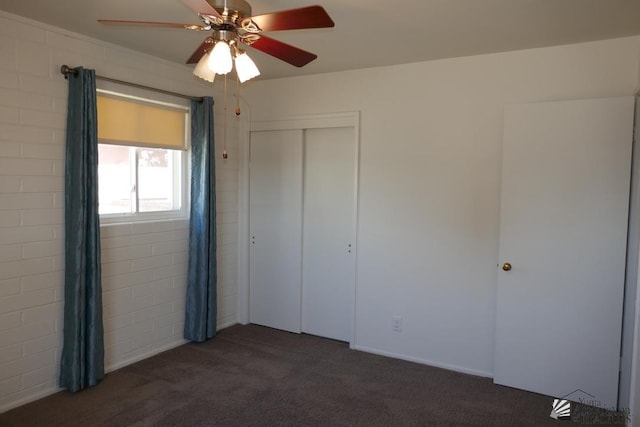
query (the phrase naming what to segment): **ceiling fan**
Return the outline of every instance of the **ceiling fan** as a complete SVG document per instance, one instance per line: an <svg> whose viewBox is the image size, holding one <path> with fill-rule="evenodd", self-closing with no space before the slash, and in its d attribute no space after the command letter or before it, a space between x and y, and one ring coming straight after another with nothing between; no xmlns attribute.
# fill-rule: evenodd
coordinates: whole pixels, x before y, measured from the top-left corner
<svg viewBox="0 0 640 427"><path fill-rule="evenodd" d="M302 67L318 57L314 54L266 36L262 32L273 31L333 27L334 23L322 6L311 6L253 16L250 4L244 0L180 0L200 17L202 24L188 24L165 22L109 20L101 19L97 21L104 24L140 25L156 27L179 28L194 31L212 31L188 59L186 63L200 63L207 58L213 76L195 74L212 82L215 74L226 74L232 69L232 55L236 62L236 69L241 82L260 74L240 45L249 46L297 67Z"/></svg>

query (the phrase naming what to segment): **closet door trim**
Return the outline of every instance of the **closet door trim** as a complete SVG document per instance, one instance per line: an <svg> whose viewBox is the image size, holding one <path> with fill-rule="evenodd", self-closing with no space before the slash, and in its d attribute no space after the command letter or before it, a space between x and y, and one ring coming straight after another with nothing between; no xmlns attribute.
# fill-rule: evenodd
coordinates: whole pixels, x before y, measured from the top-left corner
<svg viewBox="0 0 640 427"><path fill-rule="evenodd" d="M301 130L322 128L345 127L354 127L356 131L356 140L358 140L359 122L359 112L344 112L342 113L318 114L313 115L295 116L287 118L278 119L263 121L255 121L251 123L250 131L290 130Z"/></svg>

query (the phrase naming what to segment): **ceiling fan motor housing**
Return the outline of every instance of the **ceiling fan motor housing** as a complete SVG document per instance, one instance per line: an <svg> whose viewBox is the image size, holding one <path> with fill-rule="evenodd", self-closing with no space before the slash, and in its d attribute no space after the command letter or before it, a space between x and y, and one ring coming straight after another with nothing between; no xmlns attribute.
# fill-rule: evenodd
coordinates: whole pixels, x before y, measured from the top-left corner
<svg viewBox="0 0 640 427"><path fill-rule="evenodd" d="M214 32L213 37L215 41L222 41L226 42L230 44L235 44L238 37L238 33L236 29L231 27L227 29L217 30Z"/></svg>

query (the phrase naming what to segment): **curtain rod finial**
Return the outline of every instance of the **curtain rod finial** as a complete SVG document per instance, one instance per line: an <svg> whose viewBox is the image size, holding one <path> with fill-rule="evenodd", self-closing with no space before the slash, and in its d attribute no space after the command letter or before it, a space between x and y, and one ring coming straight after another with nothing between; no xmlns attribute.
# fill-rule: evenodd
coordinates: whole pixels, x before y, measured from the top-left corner
<svg viewBox="0 0 640 427"><path fill-rule="evenodd" d="M62 65L60 69L61 74L63 74L66 80L67 78L68 80L68 75L71 74L75 76L79 72L75 69L71 68L67 65L65 64L66 65Z"/></svg>

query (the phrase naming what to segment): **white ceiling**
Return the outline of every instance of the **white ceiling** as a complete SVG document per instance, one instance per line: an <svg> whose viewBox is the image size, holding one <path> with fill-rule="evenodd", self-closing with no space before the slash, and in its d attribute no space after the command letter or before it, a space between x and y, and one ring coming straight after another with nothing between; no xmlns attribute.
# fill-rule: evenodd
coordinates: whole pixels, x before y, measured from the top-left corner
<svg viewBox="0 0 640 427"><path fill-rule="evenodd" d="M291 0L248 0L252 6L254 15L315 4L323 5L335 22L335 28L268 33L272 37L317 54L319 58L303 68L294 67L256 51L250 53L261 70L263 79L345 70L564 44L640 34L640 0L411 0L393 1L371 0L312 0L303 2ZM96 19L118 19L200 23L198 17L178 0L0 0L0 9L72 31L181 63L187 59L204 38L204 33L181 30L100 25Z"/></svg>

